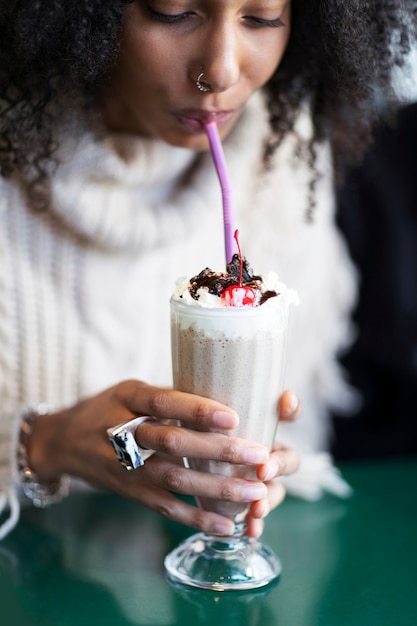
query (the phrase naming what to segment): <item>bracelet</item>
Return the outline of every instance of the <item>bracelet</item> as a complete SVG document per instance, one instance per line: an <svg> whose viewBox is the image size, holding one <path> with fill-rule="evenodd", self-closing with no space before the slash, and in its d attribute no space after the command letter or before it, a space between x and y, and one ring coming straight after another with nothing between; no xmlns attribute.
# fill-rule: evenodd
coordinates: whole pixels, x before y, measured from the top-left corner
<svg viewBox="0 0 417 626"><path fill-rule="evenodd" d="M46 483L41 483L29 465L27 450L28 443L32 432L32 426L37 417L48 414L49 410L46 404L41 403L28 408L22 413L18 437L17 462L18 472L25 495L32 501L34 506L41 508L45 508L51 504L59 502L68 495L69 489L69 477L65 475L53 481Z"/></svg>

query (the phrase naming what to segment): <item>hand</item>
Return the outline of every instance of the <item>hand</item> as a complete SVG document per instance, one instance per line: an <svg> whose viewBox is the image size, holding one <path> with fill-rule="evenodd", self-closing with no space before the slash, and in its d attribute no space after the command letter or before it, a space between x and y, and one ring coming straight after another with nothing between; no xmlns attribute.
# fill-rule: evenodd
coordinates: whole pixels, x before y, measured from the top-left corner
<svg viewBox="0 0 417 626"><path fill-rule="evenodd" d="M34 425L28 451L30 465L41 481L48 481L63 473L80 477L92 484L112 491L143 504L170 519L203 531L230 534L235 527L231 520L215 513L204 511L176 497L174 493L248 503L270 501L274 503L274 496L265 475L257 482L199 472L184 468L182 460L184 456L255 466L262 475L272 464L266 447L219 433L201 432L210 429L232 430L237 427L238 417L232 410L217 402L189 394L150 386L138 381L125 381L62 412L39 417ZM128 472L118 461L106 433L106 429L143 415L150 415L159 420L158 424L147 422L138 427L135 435L140 445L158 451L142 467ZM178 420L191 428L177 426Z"/></svg>
<svg viewBox="0 0 417 626"><path fill-rule="evenodd" d="M292 474L297 471L300 461L298 453L294 450L286 447L276 442L273 447L268 463L258 467L257 474L258 479L264 481L268 488L268 498L252 503L247 519L248 526L247 535L257 539L262 534L264 525L263 520L271 510L280 504L283 500L285 496L285 490L282 484L276 477ZM291 391L287 390L281 396L278 402L278 413L280 421L293 421L299 417L301 413L301 405L296 395Z"/></svg>

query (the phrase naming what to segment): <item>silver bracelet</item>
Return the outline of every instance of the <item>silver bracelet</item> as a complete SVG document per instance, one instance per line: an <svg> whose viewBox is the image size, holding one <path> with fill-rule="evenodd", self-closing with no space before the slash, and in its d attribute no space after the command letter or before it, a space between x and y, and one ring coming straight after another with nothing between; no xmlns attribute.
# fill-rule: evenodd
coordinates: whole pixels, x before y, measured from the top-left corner
<svg viewBox="0 0 417 626"><path fill-rule="evenodd" d="M49 410L47 405L42 403L37 405L31 406L22 412L18 438L17 461L18 472L25 495L32 501L34 506L41 508L45 508L51 504L59 502L68 495L69 489L69 477L64 475L53 481L46 483L41 483L36 475L32 470L29 465L27 450L28 443L32 432L32 427L35 420L40 416L48 414Z"/></svg>

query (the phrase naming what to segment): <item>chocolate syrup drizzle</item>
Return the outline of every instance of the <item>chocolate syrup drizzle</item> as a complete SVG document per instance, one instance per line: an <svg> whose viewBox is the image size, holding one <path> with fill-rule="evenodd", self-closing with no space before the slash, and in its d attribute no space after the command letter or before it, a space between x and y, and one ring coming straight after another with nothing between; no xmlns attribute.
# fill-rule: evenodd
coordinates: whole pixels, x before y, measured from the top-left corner
<svg viewBox="0 0 417 626"><path fill-rule="evenodd" d="M223 273L215 272L207 267L198 274L190 279L190 284L189 291L194 300L198 300L197 290L203 287L207 289L210 293L220 297L222 293L228 286L239 285L240 271L240 258L238 254L234 254L231 262L226 266L227 272ZM262 283L262 277L254 275L247 259L244 256L242 267L242 286L247 286L252 288L256 291L260 291L260 286ZM270 298L278 295L276 291L268 290L260 298L260 305Z"/></svg>

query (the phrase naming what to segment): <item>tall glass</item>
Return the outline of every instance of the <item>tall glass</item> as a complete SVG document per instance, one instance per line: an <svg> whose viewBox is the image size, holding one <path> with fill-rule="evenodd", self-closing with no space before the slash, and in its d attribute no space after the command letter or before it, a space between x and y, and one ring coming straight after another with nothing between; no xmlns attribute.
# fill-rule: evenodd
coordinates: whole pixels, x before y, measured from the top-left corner
<svg viewBox="0 0 417 626"><path fill-rule="evenodd" d="M283 389L283 382L288 322L288 299L277 296L258 307L229 308L205 308L186 304L176 299L171 299L171 333L173 376L175 389L196 394L219 401L234 409L239 416L239 425L234 431L225 433L263 444L270 449L273 443L277 425L276 402ZM236 528L234 536L208 535L204 533L194 534L166 556L165 565L168 577L177 583L216 590L249 589L263 586L279 576L281 569L280 561L270 549L259 541L248 538L245 534L248 504L201 498L197 501L201 508L234 518ZM207 460L189 458L185 460L192 469L250 480L256 480L255 470L247 466Z"/></svg>

